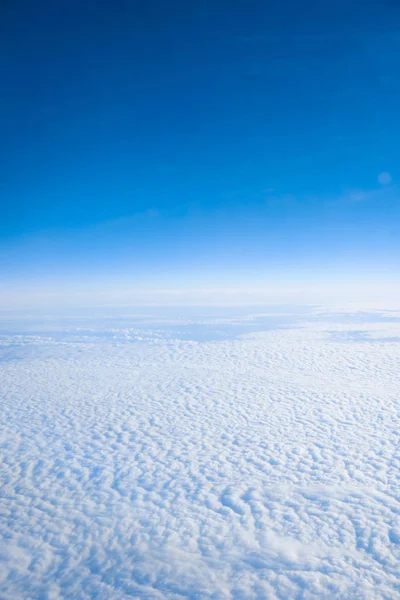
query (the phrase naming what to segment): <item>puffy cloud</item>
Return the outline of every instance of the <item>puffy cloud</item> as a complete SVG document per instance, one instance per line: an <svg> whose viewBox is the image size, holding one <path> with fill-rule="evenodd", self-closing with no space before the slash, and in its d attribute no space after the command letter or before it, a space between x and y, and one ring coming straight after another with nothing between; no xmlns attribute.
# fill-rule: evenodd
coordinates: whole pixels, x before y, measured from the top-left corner
<svg viewBox="0 0 400 600"><path fill-rule="evenodd" d="M397 595L400 551L397 448L400 425L398 368L400 324L399 313L328 313L322 310L267 328L261 316L150 323L122 321L68 324L46 332L43 324L31 325L32 332L3 332L1 381L0 436L3 487L0 503L0 598L61 598L213 598L378 598ZM233 336L198 335L200 327L210 334L210 329L230 331ZM234 337L239 322L251 333ZM365 336L351 335L364 330Z"/></svg>

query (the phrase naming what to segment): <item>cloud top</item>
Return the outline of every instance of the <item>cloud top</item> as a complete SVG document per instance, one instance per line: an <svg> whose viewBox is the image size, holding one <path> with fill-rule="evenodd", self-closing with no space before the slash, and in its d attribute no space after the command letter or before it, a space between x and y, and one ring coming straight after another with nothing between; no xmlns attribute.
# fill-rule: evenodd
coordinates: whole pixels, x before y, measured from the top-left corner
<svg viewBox="0 0 400 600"><path fill-rule="evenodd" d="M400 529L396 453L398 444L400 391L396 367L400 358L400 313L393 312L328 312L324 309L302 313L283 327L265 331L259 313L162 321L119 319L32 323L26 328L2 324L0 431L3 488L0 503L0 596L6 600L20 598L146 598L257 599L264 598L393 598L398 587ZM258 331L231 339L200 341L181 332L211 325L218 330L256 321L260 323Z"/></svg>

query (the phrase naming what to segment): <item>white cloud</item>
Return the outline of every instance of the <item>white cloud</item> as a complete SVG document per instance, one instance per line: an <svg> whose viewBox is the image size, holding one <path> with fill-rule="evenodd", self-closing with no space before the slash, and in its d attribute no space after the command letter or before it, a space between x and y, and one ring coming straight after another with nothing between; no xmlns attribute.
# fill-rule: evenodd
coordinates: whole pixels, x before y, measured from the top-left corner
<svg viewBox="0 0 400 600"><path fill-rule="evenodd" d="M122 319L31 323L27 331L4 331L8 325L3 321L1 346L9 352L1 370L0 437L3 487L0 508L0 595L1 599L44 598L155 598L250 599L275 598L395 598L400 564L397 446L400 425L398 368L400 344L393 341L400 333L399 313L330 313L325 310L298 317L293 329L263 331L262 317L148 322ZM260 331L234 340L200 342L185 333L212 325L217 331L244 322L250 327L259 319ZM339 334L358 330L368 333L361 339Z"/></svg>

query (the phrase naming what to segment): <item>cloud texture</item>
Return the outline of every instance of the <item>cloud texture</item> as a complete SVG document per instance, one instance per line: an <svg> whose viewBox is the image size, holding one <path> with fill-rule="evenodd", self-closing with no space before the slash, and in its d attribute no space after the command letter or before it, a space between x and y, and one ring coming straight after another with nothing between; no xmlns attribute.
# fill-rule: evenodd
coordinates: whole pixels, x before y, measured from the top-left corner
<svg viewBox="0 0 400 600"><path fill-rule="evenodd" d="M300 316L296 325L220 340L198 341L180 333L183 328L161 325L103 327L70 323L63 331L3 332L2 336L0 434L2 492L0 502L0 596L3 600L80 598L120 600L128 598L259 599L318 598L394 598L400 595L399 398L400 323L397 312L375 320L362 315L330 315ZM220 319L213 326L227 326Z"/></svg>

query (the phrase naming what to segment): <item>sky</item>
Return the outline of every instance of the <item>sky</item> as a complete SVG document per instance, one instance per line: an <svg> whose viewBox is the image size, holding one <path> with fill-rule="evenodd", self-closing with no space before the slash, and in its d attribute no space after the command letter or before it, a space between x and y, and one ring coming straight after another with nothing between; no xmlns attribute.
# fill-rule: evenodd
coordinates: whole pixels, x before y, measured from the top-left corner
<svg viewBox="0 0 400 600"><path fill-rule="evenodd" d="M1 170L0 275L3 289L1 306L6 308L53 303L126 303L259 301L268 298L307 299L307 290L325 290L325 301L336 290L358 290L359 298L377 291L384 298L397 294L399 281L400 235L399 141L400 127L400 2L393 0L272 2L258 0L138 1L92 2L8 0L0 6L0 65L2 84L0 103L0 160Z"/></svg>

